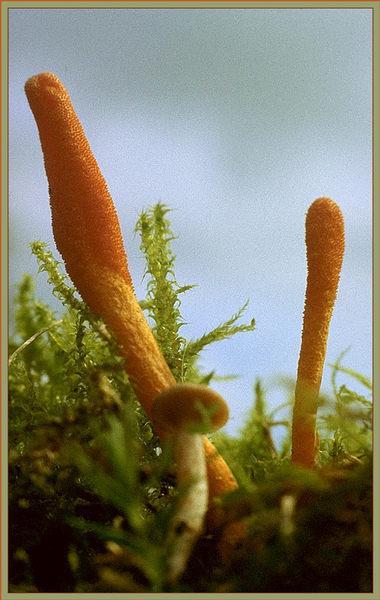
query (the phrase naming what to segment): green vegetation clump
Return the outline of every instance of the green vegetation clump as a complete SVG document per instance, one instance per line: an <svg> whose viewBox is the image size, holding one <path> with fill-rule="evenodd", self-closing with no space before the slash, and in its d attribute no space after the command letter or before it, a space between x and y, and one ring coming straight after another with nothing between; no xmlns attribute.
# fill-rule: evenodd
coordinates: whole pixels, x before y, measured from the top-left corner
<svg viewBox="0 0 380 600"><path fill-rule="evenodd" d="M240 488L221 499L224 519L217 529L206 530L194 549L185 572L176 585L166 582L167 562L171 549L167 544L168 530L179 500L171 458L171 447L162 446L136 399L114 341L103 322L89 312L47 246L38 241L30 245L41 270L46 272L53 293L64 306L59 319L49 307L35 298L33 279L27 274L20 283L14 302L15 335L10 341L9 376L9 529L10 592L136 592L370 592L372 588L372 538L371 385L365 377L341 365L342 355L332 366L332 395L321 397L318 424L320 439L319 468L313 472L294 467L290 462L290 418L292 391L284 391L284 405L269 412L262 381L255 381L253 405L239 436L217 433L211 438L236 476ZM197 361L204 347L238 333L252 331L255 323L237 324L247 305L225 322L196 340L187 340L179 333L183 324L180 297L193 286L177 284L174 271L173 237L165 206L159 204L141 214L136 227L141 237L141 247L146 259L147 297L141 301L157 340L177 381L210 383L217 373L203 373ZM363 394L351 391L348 383L338 386L337 373L362 384ZM233 523L244 523L245 535L234 541L233 532ZM273 440L273 429L281 425L285 432L280 447Z"/></svg>

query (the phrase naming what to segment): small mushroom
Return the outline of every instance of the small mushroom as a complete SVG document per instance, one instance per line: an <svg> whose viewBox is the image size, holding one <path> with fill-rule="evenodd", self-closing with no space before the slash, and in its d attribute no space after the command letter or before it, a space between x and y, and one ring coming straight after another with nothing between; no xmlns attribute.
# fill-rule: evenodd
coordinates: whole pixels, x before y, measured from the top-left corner
<svg viewBox="0 0 380 600"><path fill-rule="evenodd" d="M216 431L228 421L228 407L220 395L206 386L197 384L177 384L159 394L152 405L152 417L159 427L172 442L174 459L176 464L177 485L184 491L178 510L172 523L169 544L173 547L169 562L168 582L175 582L183 572L194 544L202 531L208 503L208 488L206 462L202 433Z"/></svg>

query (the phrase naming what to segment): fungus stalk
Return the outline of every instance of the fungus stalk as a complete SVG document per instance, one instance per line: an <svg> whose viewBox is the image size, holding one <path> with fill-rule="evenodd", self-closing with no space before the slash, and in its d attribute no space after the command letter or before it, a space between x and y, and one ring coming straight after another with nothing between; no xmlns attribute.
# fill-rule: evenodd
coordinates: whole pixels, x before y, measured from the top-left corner
<svg viewBox="0 0 380 600"><path fill-rule="evenodd" d="M316 431L316 419L319 393L325 358L329 327L333 311L344 254L344 226L343 217L338 206L330 198L318 198L309 208L306 218L306 240L308 273L306 290L301 348L298 365L292 428L292 462L303 467L314 468L316 461L318 438Z"/></svg>
<svg viewBox="0 0 380 600"><path fill-rule="evenodd" d="M135 295L124 249L118 217L104 178L94 157L81 124L76 114L69 95L59 79L53 73L42 73L31 78L26 82L25 91L38 127L48 181L54 238L58 249L64 260L67 272L83 299L94 313L101 317L113 333L125 360L125 369L142 406L150 419L153 400L163 391L176 383L174 378L158 346ZM236 487L236 481L227 465L207 438L203 438L209 483L209 503L212 508L214 498ZM210 510L211 520L215 518L215 511Z"/></svg>
<svg viewBox="0 0 380 600"><path fill-rule="evenodd" d="M309 208L306 219L306 237L308 272L301 348L298 366L292 433L292 462L303 467L313 467L316 459L317 435L315 429L318 397L322 375L329 327L336 295L344 252L344 231L343 218L339 208L333 201L327 198L319 198ZM236 548L246 537L248 529L247 521L243 519L226 524L218 548L222 561L227 564ZM292 531L293 526L291 518L296 498L287 494L281 501L282 529L284 535L289 535Z"/></svg>
<svg viewBox="0 0 380 600"><path fill-rule="evenodd" d="M168 560L168 581L174 583L184 571L192 549L203 530L208 501L208 491L206 461L202 438L200 434L189 432L185 430L180 430L173 440L173 455L176 466L176 476L179 492L183 495L177 511L171 525L167 548L171 548L171 553Z"/></svg>
<svg viewBox="0 0 380 600"><path fill-rule="evenodd" d="M168 547L171 551L168 561L168 581L173 583L180 577L185 568L193 546L203 530L208 501L208 487L205 450L201 432L215 431L225 424L228 418L228 408L222 397L208 387L195 384L178 384L159 395L154 402L152 409L155 420L161 429L167 433L172 442L177 482L180 494L179 505L171 526L168 541Z"/></svg>

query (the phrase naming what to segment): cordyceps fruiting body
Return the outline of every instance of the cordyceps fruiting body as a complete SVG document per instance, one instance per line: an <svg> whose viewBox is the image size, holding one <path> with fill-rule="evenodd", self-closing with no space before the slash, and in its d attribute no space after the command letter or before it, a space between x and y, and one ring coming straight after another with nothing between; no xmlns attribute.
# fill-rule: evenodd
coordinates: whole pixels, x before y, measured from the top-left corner
<svg viewBox="0 0 380 600"><path fill-rule="evenodd" d="M312 467L316 464L317 447L316 418L319 393L325 358L329 327L333 311L344 254L344 223L342 214L337 204L329 198L318 198L309 208L306 218L306 232L307 266L308 270L303 323L302 340L298 366L292 429L292 462L303 467Z"/></svg>
<svg viewBox="0 0 380 600"><path fill-rule="evenodd" d="M94 313L102 317L113 333L125 359L125 368L137 396L148 416L151 416L152 403L159 394L176 383L174 378L156 342L135 295L124 249L118 217L106 184L66 90L57 76L51 73L42 73L29 79L25 86L26 95L38 126L48 181L52 214L53 231L57 246L64 259L67 271L82 297ZM207 463L207 473L209 481L209 504L212 505L215 497L236 487L236 482L228 466L207 438L203 438Z"/></svg>
<svg viewBox="0 0 380 600"><path fill-rule="evenodd" d="M317 445L316 419L318 398L325 358L329 327L335 301L344 253L344 228L343 217L337 204L328 198L321 198L314 201L307 212L306 221L306 239L308 272L307 279L301 349L299 358L292 429L292 462L297 465L310 468L314 466L316 461ZM233 521L225 527L219 545L219 551L224 563L228 561L236 546L247 537L247 523L243 520Z"/></svg>
<svg viewBox="0 0 380 600"><path fill-rule="evenodd" d="M53 73L43 73L28 80L25 87L27 97L38 126L44 157L45 168L48 178L54 237L58 248L64 258L65 264L71 276L79 280L79 284L90 301L94 303L98 299L91 294L91 277L83 277L84 271L98 265L117 273L128 283L132 284L116 211L105 180L93 155L82 126L74 110L69 95L58 78Z"/></svg>
<svg viewBox="0 0 380 600"><path fill-rule="evenodd" d="M67 92L58 78L50 73L43 73L28 80L24 88L38 126L46 171L48 179L54 238L65 263L67 271L82 297L94 313L100 315L112 330L126 359L126 369L139 398L148 414L151 402L156 393L156 388L164 386L167 381L173 384L174 380L157 346L135 296L125 254L118 217L104 178L95 159Z"/></svg>

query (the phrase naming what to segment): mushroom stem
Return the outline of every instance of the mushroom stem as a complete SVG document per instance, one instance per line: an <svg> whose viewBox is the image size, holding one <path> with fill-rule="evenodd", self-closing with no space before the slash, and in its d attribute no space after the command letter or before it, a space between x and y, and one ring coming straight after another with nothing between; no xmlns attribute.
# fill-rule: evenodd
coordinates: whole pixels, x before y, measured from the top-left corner
<svg viewBox="0 0 380 600"><path fill-rule="evenodd" d="M177 473L177 483L183 495L180 499L178 508L170 530L169 546L172 550L168 563L169 569L168 580L173 583L182 574L195 541L201 535L208 502L209 490L207 467L207 452L201 432L215 431L224 425L228 418L228 407L222 397L216 392L204 385L186 383L188 384L178 384L158 395L152 406L152 414L156 423L172 440Z"/></svg>
<svg viewBox="0 0 380 600"><path fill-rule="evenodd" d="M182 495L177 512L172 522L168 545L172 549L168 562L169 571L168 576L168 582L175 582L183 572L185 568L192 549L196 541L202 532L208 503L208 489L206 463L203 440L201 435L196 433L192 434L181 430L176 436L174 442L174 459L176 464L177 484Z"/></svg>

